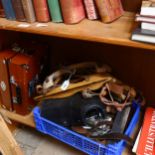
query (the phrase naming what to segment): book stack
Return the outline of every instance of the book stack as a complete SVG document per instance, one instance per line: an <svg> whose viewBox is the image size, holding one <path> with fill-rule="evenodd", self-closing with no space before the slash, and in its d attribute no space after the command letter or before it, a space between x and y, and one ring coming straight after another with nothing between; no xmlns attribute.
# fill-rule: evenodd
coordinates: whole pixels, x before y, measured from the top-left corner
<svg viewBox="0 0 155 155"><path fill-rule="evenodd" d="M155 43L155 1L151 0L143 0L142 2L140 14L137 14L136 17L136 21L140 23L140 28L135 29L132 35L132 40L140 41L142 42Z"/></svg>
<svg viewBox="0 0 155 155"><path fill-rule="evenodd" d="M149 107L147 107L146 110L144 117L144 119L142 127L137 137L137 139L135 143L134 147L132 151L138 155L155 155L155 108Z"/></svg>
<svg viewBox="0 0 155 155"><path fill-rule="evenodd" d="M121 16L122 16L124 12L122 7L121 0L0 0L0 4L2 4L0 7L0 17L4 17L4 11L5 13L5 17L10 20L15 20L23 22L24 21L31 23L34 22L48 22L53 21L51 22L59 23L63 22L66 24L73 24L78 23L82 20L86 18L90 20L93 20L100 19L105 23L109 23L115 20Z"/></svg>

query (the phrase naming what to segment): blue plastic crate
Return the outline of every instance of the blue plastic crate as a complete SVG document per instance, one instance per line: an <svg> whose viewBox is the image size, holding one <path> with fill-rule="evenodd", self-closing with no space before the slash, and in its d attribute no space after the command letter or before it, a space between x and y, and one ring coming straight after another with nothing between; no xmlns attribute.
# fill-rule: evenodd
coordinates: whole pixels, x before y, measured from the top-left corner
<svg viewBox="0 0 155 155"><path fill-rule="evenodd" d="M114 144L109 145L105 145L98 142L92 140L88 138L70 130L57 124L46 119L40 116L40 111L39 107L36 107L33 111L34 115L34 119L36 124L36 129L43 133L51 136L69 145L74 147L90 155L120 155L125 147L126 143L122 140ZM130 136L133 131L136 124L138 122L140 110L140 106L135 101L132 105L135 110L135 112L132 118L126 131L125 132L126 135Z"/></svg>

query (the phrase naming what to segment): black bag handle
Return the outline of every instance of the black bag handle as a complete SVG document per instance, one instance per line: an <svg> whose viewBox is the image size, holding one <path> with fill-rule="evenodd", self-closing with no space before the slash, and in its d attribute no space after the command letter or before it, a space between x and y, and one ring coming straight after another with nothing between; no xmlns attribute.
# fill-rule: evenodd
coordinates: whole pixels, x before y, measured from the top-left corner
<svg viewBox="0 0 155 155"><path fill-rule="evenodd" d="M101 136L90 136L90 138L100 140L98 141L109 140L123 140L129 144L129 145L133 146L134 144L134 140L128 136L124 134L120 133L108 133L106 134L105 134Z"/></svg>

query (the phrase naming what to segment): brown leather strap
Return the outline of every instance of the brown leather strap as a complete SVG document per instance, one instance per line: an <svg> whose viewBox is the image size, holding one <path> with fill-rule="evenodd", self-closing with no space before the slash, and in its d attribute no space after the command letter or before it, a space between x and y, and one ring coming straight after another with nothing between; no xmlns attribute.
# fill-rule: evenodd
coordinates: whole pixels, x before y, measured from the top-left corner
<svg viewBox="0 0 155 155"><path fill-rule="evenodd" d="M112 91L114 90L110 90L110 88L108 84L109 83L105 84L105 86L103 87L99 96L102 102L107 105L110 106L112 106L116 107L116 108L118 111L122 111L123 108L128 105L132 104L132 102L128 102L129 99L131 94L130 87L127 94L125 97L125 99L123 103L118 103L120 102L115 101L111 93L111 91ZM124 88L122 84L121 88L120 86L118 91L120 94L121 95L125 95L123 94L123 90ZM106 93L105 94L106 89L110 98L110 100L105 97ZM114 91L116 91L115 89Z"/></svg>

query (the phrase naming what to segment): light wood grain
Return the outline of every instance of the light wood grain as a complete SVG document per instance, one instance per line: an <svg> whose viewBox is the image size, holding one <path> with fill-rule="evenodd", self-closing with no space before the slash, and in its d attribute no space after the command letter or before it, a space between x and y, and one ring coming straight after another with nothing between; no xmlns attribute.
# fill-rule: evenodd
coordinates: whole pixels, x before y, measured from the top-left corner
<svg viewBox="0 0 155 155"><path fill-rule="evenodd" d="M23 154L21 150L16 142L13 137L10 131L4 121L1 115L0 116L0 150L3 154L4 155L23 155Z"/></svg>
<svg viewBox="0 0 155 155"><path fill-rule="evenodd" d="M24 22L11 21L7 20L4 18L0 18L0 29L6 30L10 30L37 34L67 38L85 40L91 41L119 45L128 46L141 48L154 50L155 46L151 45L152 44L147 44L136 42L130 40L131 34L134 28L135 22L134 24L135 14L130 12L125 12L124 16L123 16L114 22L110 24L105 24L100 21L91 21L86 19L79 23L80 24L70 25L66 25L62 23L61 24L49 22L44 24L48 26L38 27L35 26L39 23L36 23L30 24L30 26L26 28L22 27L19 27L19 24L23 23L24 25Z"/></svg>
<svg viewBox="0 0 155 155"><path fill-rule="evenodd" d="M33 112L32 112L29 114L24 116L22 115L17 114L13 112L11 112L5 109L1 108L0 109L0 115L1 115L6 119L10 119L12 122L12 120L19 123L29 126L35 128L35 124L33 116Z"/></svg>

